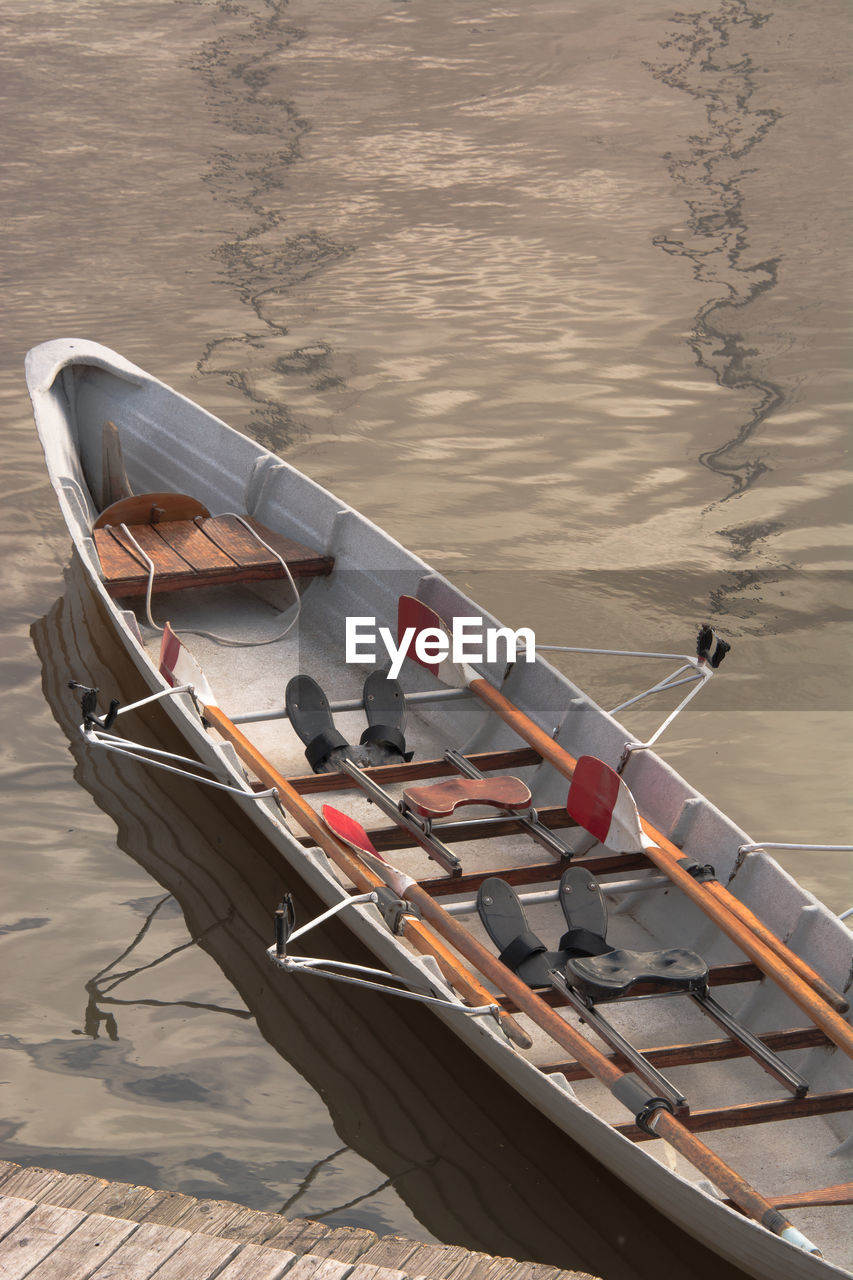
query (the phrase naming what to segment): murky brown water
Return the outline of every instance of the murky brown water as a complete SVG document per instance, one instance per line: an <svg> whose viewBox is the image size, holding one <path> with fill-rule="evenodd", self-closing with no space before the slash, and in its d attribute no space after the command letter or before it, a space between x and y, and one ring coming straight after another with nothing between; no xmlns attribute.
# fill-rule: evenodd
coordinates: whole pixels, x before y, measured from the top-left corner
<svg viewBox="0 0 853 1280"><path fill-rule="evenodd" d="M327 1079L330 1044L312 1044L311 1009L254 1010L254 967L274 886L265 876L228 947L214 942L238 890L223 870L202 907L185 888L205 862L162 816L169 808L141 777L104 779L68 753L61 685L71 659L110 671L107 639L87 639L72 587L62 603L69 544L46 479L23 384L22 355L35 342L73 333L103 341L279 451L465 585L492 610L556 643L682 650L707 617L734 645L720 676L662 742L663 753L758 839L851 842L848 403L849 20L844 6L737 0L687 14L643 0L461 5L454 0L341 0L336 5L220 0L6 0L3 46L5 291L0 392L3 397L3 763L0 796L6 839L0 936L3 971L3 1157L135 1180L414 1235L459 1239L469 1221L473 1244L500 1253L534 1249L548 1192L512 1240L494 1226L508 1215L471 1209L497 1197L480 1163L413 1138L385 1140L406 1100L398 1071L374 1089L378 1060L368 1055L359 1086ZM849 855L784 854L785 863L836 910L853 905ZM649 673L564 658L608 706ZM574 1263L622 1274L593 1229ZM566 1263L567 1231L544 1249Z"/></svg>

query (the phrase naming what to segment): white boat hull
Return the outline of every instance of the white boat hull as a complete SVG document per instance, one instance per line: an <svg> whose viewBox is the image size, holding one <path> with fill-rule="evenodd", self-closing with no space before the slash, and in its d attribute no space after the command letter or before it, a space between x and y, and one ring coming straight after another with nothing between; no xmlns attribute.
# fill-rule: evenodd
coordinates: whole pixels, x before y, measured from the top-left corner
<svg viewBox="0 0 853 1280"><path fill-rule="evenodd" d="M303 666L341 697L356 692L367 669L345 671L342 616L371 616L391 626L400 594L417 595L445 618L485 614L439 575L351 508L273 455L107 349L81 340L59 340L35 349L28 357L27 376L50 477L90 582L141 678L142 690L155 694L168 688L157 667L155 644L141 620L109 595L90 530L102 500L98 489L100 428L107 418L119 426L128 474L136 492L174 490L192 494L214 512L249 512L268 527L336 558L332 577L315 581L304 594L300 636L288 649L289 668L274 645L246 650L235 670L234 649L190 640L220 703L232 716L281 704L286 676ZM469 1018L454 999L435 1013L487 1064L554 1124L693 1238L757 1280L848 1275L849 1258L835 1231L831 1248L839 1264L807 1254L727 1206L686 1167L660 1156L661 1143L633 1143L614 1128L612 1108L600 1108L598 1095L570 1087L560 1075L541 1072L533 1057L516 1051L491 1018ZM651 751L634 754L624 773L643 815L699 863L713 862L718 876L838 990L849 983L853 953L848 929L764 853L738 855L749 838ZM347 897L347 890L322 850L305 848L275 802L254 797L238 762L205 728L190 696L165 697L162 705L194 756L235 789L234 800L301 879L330 907ZM481 670L532 720L549 730L566 750L616 763L629 736L623 727L539 658L534 665L519 662L505 681L500 663ZM348 908L345 923L382 965L417 986L451 997L433 965L400 944L374 907ZM474 704L456 702L430 710L428 729L438 741L446 733L460 751L498 750L519 745L509 729ZM675 913L668 893L643 908L643 927L672 945L694 945L721 963L738 957L688 903ZM802 1015L767 981L743 999L739 1014L760 1031L773 1026L776 1014L788 1025L802 1025ZM811 1186L841 1181L842 1146L851 1146L843 1115L822 1126ZM850 1061L838 1050L816 1050L808 1062L823 1090L850 1087ZM528 775L537 805L564 802L566 784L542 767ZM197 605L217 630L235 632L233 608L209 590ZM281 750L281 720L253 725L253 740L270 755ZM300 744L292 743L280 760L283 772L306 773ZM406 691L431 688L429 674L407 663ZM189 591L168 605L190 618L196 606ZM263 620L248 619L261 637Z"/></svg>

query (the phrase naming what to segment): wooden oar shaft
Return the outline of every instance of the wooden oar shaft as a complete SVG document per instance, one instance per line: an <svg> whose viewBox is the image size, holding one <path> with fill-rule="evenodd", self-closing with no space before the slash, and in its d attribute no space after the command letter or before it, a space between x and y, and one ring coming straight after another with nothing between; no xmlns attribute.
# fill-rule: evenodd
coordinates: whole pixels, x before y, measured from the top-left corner
<svg viewBox="0 0 853 1280"><path fill-rule="evenodd" d="M465 927L448 914L415 882L406 889L405 896L447 941L561 1046L611 1090L624 1079L624 1074L612 1061L558 1015L519 978L481 945ZM232 743L240 756L267 785L275 788L285 808L361 889L377 887L382 881L328 830L309 804L217 707L205 706L205 718ZM768 1201L723 1162L705 1144L665 1110L657 1110L653 1119L655 1130L719 1187L741 1210L779 1234L790 1224ZM442 957L451 970L452 980L461 992L478 1003L491 1003L493 998L419 922L407 918L405 930L415 944L422 943L442 964ZM530 1039L511 1022L528 1044Z"/></svg>
<svg viewBox="0 0 853 1280"><path fill-rule="evenodd" d="M334 836L312 807L266 759L263 755L218 707L208 705L204 709L205 718L234 746L238 754L267 786L275 788L283 806L300 824L308 834L347 875L360 890L369 891L382 887L384 883L378 875L354 856L348 847ZM494 1004L494 997L470 971L466 970L433 930L412 916L404 919L404 933L418 950L433 955L445 975L466 999L479 1006ZM501 1023L508 1036L523 1049L530 1046L530 1038L511 1016L502 1011Z"/></svg>
<svg viewBox="0 0 853 1280"><path fill-rule="evenodd" d="M847 1002L798 956L781 942L719 882L699 882L677 864L683 853L645 820L641 819L643 829L653 844L646 852L650 859L662 870L771 978L778 983L795 1002L841 1048L853 1058L853 1029L836 1011L837 1007L847 1008ZM571 779L577 764L576 759L484 679L478 678L470 682L470 689L525 741L567 778ZM744 920L739 910L747 913L749 920Z"/></svg>

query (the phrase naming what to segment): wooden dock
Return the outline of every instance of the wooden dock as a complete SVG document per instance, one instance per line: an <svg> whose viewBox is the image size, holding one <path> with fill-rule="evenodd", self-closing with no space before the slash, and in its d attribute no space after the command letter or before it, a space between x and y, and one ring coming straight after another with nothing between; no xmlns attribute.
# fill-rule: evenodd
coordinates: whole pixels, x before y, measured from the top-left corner
<svg viewBox="0 0 853 1280"><path fill-rule="evenodd" d="M329 1227L314 1221L253 1210L225 1201L201 1200L182 1194L104 1180L91 1175L68 1174L0 1161L0 1280L214 1280L372 1280L556 1280L591 1280L585 1273L477 1253L458 1246L425 1243L353 1227Z"/></svg>

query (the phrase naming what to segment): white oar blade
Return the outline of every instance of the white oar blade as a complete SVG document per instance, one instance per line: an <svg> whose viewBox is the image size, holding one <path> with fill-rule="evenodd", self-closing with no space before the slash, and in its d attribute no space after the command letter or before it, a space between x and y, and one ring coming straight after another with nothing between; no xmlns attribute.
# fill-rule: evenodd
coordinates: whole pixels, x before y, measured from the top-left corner
<svg viewBox="0 0 853 1280"><path fill-rule="evenodd" d="M162 636L159 665L160 673L171 686L191 685L202 704L210 706L215 705L213 693L202 670L190 652L183 644L167 622Z"/></svg>
<svg viewBox="0 0 853 1280"><path fill-rule="evenodd" d="M452 688L467 688L470 676L463 666L453 662L451 657L452 647L445 623L435 611L421 601L411 596L403 595L398 600L398 645L405 644L407 656L432 673L439 681Z"/></svg>
<svg viewBox="0 0 853 1280"><path fill-rule="evenodd" d="M596 757L581 756L573 773L567 801L568 814L606 847L616 852L644 852L646 843L635 801L628 787L611 767Z"/></svg>
<svg viewBox="0 0 853 1280"><path fill-rule="evenodd" d="M326 824L335 836L351 848L402 898L407 888L417 882L386 862L376 849L364 828L356 819L329 805L322 805L322 815Z"/></svg>

